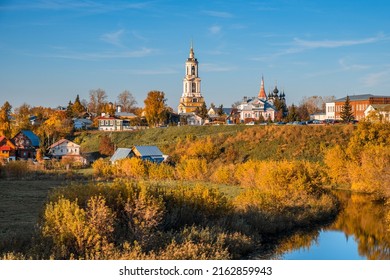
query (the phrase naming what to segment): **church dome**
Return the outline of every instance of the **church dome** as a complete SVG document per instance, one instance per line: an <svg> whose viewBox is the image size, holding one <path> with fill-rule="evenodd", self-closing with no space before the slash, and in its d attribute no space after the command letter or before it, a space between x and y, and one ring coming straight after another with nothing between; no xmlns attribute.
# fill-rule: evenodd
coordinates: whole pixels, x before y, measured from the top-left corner
<svg viewBox="0 0 390 280"><path fill-rule="evenodd" d="M274 94L278 94L279 93L279 89L278 91L277 87L276 85L273 91Z"/></svg>

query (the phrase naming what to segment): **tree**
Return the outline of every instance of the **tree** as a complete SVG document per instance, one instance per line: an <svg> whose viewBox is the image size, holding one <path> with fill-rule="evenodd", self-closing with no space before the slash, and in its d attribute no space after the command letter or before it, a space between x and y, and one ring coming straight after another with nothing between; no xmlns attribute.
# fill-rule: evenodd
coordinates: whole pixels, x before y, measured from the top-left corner
<svg viewBox="0 0 390 280"><path fill-rule="evenodd" d="M353 116L352 105L351 107L349 96L347 96L344 104L341 109L340 116L342 120L344 123L348 123L354 120L354 114Z"/></svg>
<svg viewBox="0 0 390 280"><path fill-rule="evenodd" d="M24 103L19 107L17 107L14 111L15 126L14 129L17 130L13 132L15 133L20 130L26 129L30 129L31 128L31 124L29 119L30 117L30 109L31 109L30 105Z"/></svg>
<svg viewBox="0 0 390 280"><path fill-rule="evenodd" d="M199 108L199 111L197 115L203 119L209 118L208 117L209 115L208 114L207 107L205 102L203 102L202 107Z"/></svg>
<svg viewBox="0 0 390 280"><path fill-rule="evenodd" d="M158 91L150 91L147 96L147 97L144 101L145 106L144 110L146 119L150 127L151 126L157 126L166 120L166 105L165 103L166 101L164 92Z"/></svg>
<svg viewBox="0 0 390 280"><path fill-rule="evenodd" d="M6 101L0 110L0 135L3 135L7 137L8 138L10 138L12 133L11 128L11 121L10 119L12 107L8 101Z"/></svg>
<svg viewBox="0 0 390 280"><path fill-rule="evenodd" d="M117 100L119 105L121 105L122 109L122 111L126 112L130 112L134 107L137 103L134 97L129 91L126 90L119 94Z"/></svg>
<svg viewBox="0 0 390 280"><path fill-rule="evenodd" d="M110 156L111 156L114 154L115 150L115 146L113 142L111 140L109 136L105 135L104 135L101 140L100 142L99 149L99 153L103 155Z"/></svg>
<svg viewBox="0 0 390 280"><path fill-rule="evenodd" d="M81 103L78 93L72 107L73 116L76 117L80 117L82 113L84 113L86 109L85 108Z"/></svg>
<svg viewBox="0 0 390 280"><path fill-rule="evenodd" d="M90 94L89 92L90 97L90 101L88 105L90 112L97 113L95 114L100 115L103 111L104 104L106 103L107 96L104 90L100 89L94 90L90 90Z"/></svg>
<svg viewBox="0 0 390 280"><path fill-rule="evenodd" d="M221 104L218 108L217 112L215 112L219 115L217 116L221 116L225 114L223 109L223 105Z"/></svg>
<svg viewBox="0 0 390 280"><path fill-rule="evenodd" d="M296 121L300 118L299 117L298 115L296 106L293 103L289 109L289 112L287 116L287 121L291 122Z"/></svg>

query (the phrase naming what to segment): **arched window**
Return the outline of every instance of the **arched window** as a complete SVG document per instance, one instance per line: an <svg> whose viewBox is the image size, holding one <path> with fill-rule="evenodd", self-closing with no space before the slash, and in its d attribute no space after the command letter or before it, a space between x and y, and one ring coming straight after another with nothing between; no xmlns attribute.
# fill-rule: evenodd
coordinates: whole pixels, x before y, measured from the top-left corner
<svg viewBox="0 0 390 280"><path fill-rule="evenodd" d="M195 75L195 68L193 65L191 68L191 75Z"/></svg>
<svg viewBox="0 0 390 280"><path fill-rule="evenodd" d="M196 92L196 83L192 83L192 92Z"/></svg>

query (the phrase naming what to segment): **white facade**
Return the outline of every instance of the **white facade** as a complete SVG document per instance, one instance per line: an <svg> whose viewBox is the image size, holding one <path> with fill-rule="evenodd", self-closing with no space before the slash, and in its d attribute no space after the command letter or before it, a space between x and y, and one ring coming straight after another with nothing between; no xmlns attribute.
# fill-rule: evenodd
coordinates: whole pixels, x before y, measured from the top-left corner
<svg viewBox="0 0 390 280"><path fill-rule="evenodd" d="M182 97L202 97L201 92L201 80L198 75L198 62L194 55L193 47L191 45L190 53L188 58L185 64L186 69L186 74L183 80L183 92Z"/></svg>
<svg viewBox="0 0 390 280"><path fill-rule="evenodd" d="M335 116L335 102L328 102L330 103L326 103L326 119L333 119L337 118Z"/></svg>
<svg viewBox="0 0 390 280"><path fill-rule="evenodd" d="M61 139L49 147L49 154L56 158L61 158L64 156L79 156L80 154L80 145L77 144L66 139Z"/></svg>
<svg viewBox="0 0 390 280"><path fill-rule="evenodd" d="M273 122L275 118L275 114L276 110L270 102L256 98L253 99L249 99L245 100L241 104L237 106L237 108L240 114L240 119L243 123L246 119L250 119L259 120L262 116L265 121L269 119Z"/></svg>

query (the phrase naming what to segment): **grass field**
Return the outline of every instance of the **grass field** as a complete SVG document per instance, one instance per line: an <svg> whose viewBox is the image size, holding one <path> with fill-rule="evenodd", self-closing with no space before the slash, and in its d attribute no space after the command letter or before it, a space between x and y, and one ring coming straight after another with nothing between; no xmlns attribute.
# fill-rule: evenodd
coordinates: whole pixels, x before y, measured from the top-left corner
<svg viewBox="0 0 390 280"><path fill-rule="evenodd" d="M43 206L46 201L48 193L51 189L61 186L62 182L60 181L41 181L37 180L33 181L12 181L0 180L0 252L12 248L14 250L19 247L24 246L25 242L29 242L33 234L38 218Z"/></svg>

